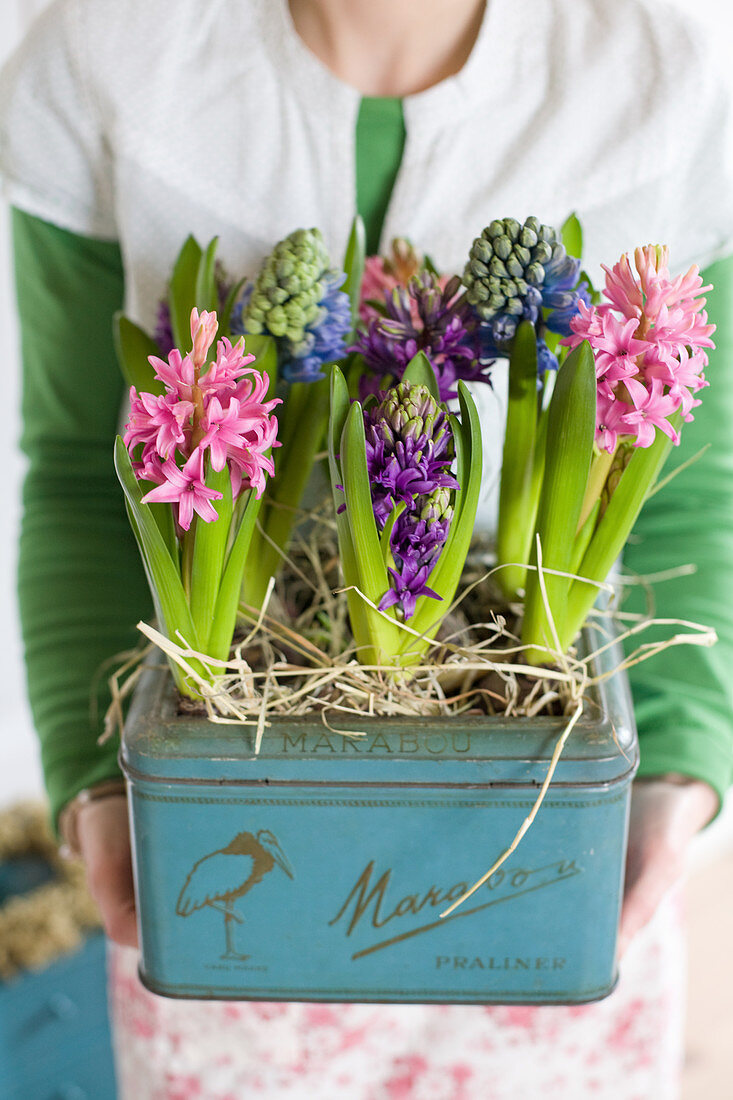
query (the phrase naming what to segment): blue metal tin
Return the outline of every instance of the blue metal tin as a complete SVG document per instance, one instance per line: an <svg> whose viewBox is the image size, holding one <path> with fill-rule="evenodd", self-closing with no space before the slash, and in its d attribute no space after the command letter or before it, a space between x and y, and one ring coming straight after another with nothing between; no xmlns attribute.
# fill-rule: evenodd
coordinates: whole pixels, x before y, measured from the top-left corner
<svg viewBox="0 0 733 1100"><path fill-rule="evenodd" d="M638 746L626 676L615 674L590 693L582 718L571 735L540 813L514 854L475 895L444 920L439 914L484 872L508 845L534 803L563 724L563 719L370 719L343 725L368 734L357 742L326 730L319 718L273 720L255 757L251 729L178 716L171 679L162 667L148 670L132 704L120 755L128 783L140 928L142 980L156 993L176 997L273 1000L505 1003L579 1003L603 998L616 984L615 950L625 854L631 781L638 763ZM598 672L611 671L621 656L613 648L600 656Z"/></svg>

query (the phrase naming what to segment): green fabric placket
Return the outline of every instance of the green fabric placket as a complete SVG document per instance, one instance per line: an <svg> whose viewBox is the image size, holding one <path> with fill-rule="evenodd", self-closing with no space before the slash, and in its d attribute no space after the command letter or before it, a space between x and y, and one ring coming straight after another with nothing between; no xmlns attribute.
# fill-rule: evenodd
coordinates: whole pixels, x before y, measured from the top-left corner
<svg viewBox="0 0 733 1100"><path fill-rule="evenodd" d="M383 224L404 151L406 132L402 99L387 97L362 97L357 119L355 147L356 173L356 207L365 224L367 255L378 254Z"/></svg>

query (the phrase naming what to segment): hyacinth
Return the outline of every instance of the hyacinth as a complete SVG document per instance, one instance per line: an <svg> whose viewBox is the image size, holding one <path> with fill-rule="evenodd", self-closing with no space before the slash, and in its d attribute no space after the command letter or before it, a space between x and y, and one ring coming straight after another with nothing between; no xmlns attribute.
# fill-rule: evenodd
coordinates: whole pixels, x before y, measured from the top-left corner
<svg viewBox="0 0 733 1100"><path fill-rule="evenodd" d="M403 382L379 396L379 403L364 411L366 450L373 508L377 529L381 533L397 505L405 505L393 528L390 542L395 568L390 568L391 588L381 599L380 610L398 605L406 621L414 614L417 598L422 595L440 598L427 585L427 579L447 537L452 516L450 491L459 487L449 470L452 459L452 435L445 414L424 386Z"/></svg>
<svg viewBox="0 0 733 1100"><path fill-rule="evenodd" d="M344 356L344 340L351 326L350 304L347 294L340 289L347 276L333 268L320 231L299 229L277 244L260 271L244 309L243 324L249 333L268 333L277 339L282 376L289 382L312 382L322 377L322 365Z"/></svg>
<svg viewBox="0 0 733 1100"><path fill-rule="evenodd" d="M209 467L218 472L229 468L233 498L251 487L259 499L265 487L265 476L273 473L273 461L266 453L276 444L277 420L271 413L279 400L266 400L269 378L250 366L255 356L244 354L244 339L233 346L225 337L218 341L215 360L206 362L218 329L217 313L191 311L192 350L184 355L174 347L165 360L151 355L150 362L167 391L161 396L130 389L130 417L123 436L137 478L155 485L142 499L146 502L171 502L179 529L188 531L195 513L208 523L218 517L212 501L223 498L221 493L206 486L206 472Z"/></svg>
<svg viewBox="0 0 733 1100"><path fill-rule="evenodd" d="M378 316L383 312L381 304L397 286L407 286L413 277L428 268L425 258L417 251L410 241L404 238L393 238L390 251L386 256L366 256L360 294L359 317L365 325L374 317ZM451 276L438 276L439 286L444 289ZM414 318L418 319L415 300L411 302Z"/></svg>
<svg viewBox="0 0 733 1100"><path fill-rule="evenodd" d="M157 311L155 327L153 335L156 343L162 354L167 357L174 348L175 342L172 326L169 302L167 296L159 301ZM215 262L215 280L217 299L220 312L223 311L225 303L234 284L220 260Z"/></svg>
<svg viewBox="0 0 733 1100"><path fill-rule="evenodd" d="M543 338L545 329L566 336L570 333L570 323L581 302L588 304L590 300L586 284L577 286L581 261L569 256L552 227L543 224L535 217L528 217L523 224L511 218L493 220L473 242L463 276L468 301L475 309L482 322L486 352L496 355L508 354L520 320L529 320L537 329L538 371L541 376L547 369L557 369L558 360Z"/></svg>
<svg viewBox="0 0 733 1100"><path fill-rule="evenodd" d="M578 315L571 320L572 333L562 341L572 348L586 338L593 347L598 385L596 440L598 448L612 454L621 442L638 447L651 446L658 428L676 443L680 440L668 417L679 411L684 421L693 420L692 409L701 402L694 395L708 384L703 374L709 360L705 349L714 346L711 336L716 326L707 323L704 294L710 287L704 286L696 264L683 275L670 277L668 248L649 245L634 252L634 271L627 253L611 268L604 266L606 277L605 296L609 301L592 308L581 302Z"/></svg>
<svg viewBox="0 0 733 1100"><path fill-rule="evenodd" d="M479 326L465 296L460 294L460 278L454 277L443 287L436 275L424 270L410 279L407 287L397 285L385 298L385 315L375 314L369 320L365 331L357 333L356 342L350 350L360 352L371 374L360 379L360 392L362 399L381 388L387 379L392 384L401 379L408 364L418 351L424 351L437 377L441 402L456 398L458 380L490 382L489 370L494 360L484 356L478 333Z"/></svg>

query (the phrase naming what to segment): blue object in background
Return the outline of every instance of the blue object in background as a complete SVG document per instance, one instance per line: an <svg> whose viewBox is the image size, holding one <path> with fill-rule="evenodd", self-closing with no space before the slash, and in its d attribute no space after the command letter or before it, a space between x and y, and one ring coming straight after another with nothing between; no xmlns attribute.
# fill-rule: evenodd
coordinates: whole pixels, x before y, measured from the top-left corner
<svg viewBox="0 0 733 1100"><path fill-rule="evenodd" d="M6 982L0 982L0 1100L115 1100L116 1093L106 993L105 941L101 933L90 935L74 953L60 957L39 971L25 970ZM26 895L56 878L53 867L39 854L25 853L0 862L0 906L17 896Z"/></svg>

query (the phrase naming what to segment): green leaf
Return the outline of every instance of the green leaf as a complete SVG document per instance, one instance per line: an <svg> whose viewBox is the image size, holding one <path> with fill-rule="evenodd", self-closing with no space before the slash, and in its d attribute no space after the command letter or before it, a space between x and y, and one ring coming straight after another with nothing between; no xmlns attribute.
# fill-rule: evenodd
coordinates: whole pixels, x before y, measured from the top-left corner
<svg viewBox="0 0 733 1100"><path fill-rule="evenodd" d="M346 504L346 514L349 524L358 568L361 589L368 598L377 604L389 587L389 583L382 556L374 514L366 455L365 436L362 407L358 402L354 402L348 412L341 440L341 463Z"/></svg>
<svg viewBox="0 0 733 1100"><path fill-rule="evenodd" d="M424 351L420 350L412 358L407 365L402 377L402 381L406 381L416 385L422 385L427 388L436 402L440 403L439 388L435 372L431 363Z"/></svg>
<svg viewBox="0 0 733 1100"><path fill-rule="evenodd" d="M174 344L182 353L191 346L190 319L191 312L196 304L196 291L198 271L202 256L202 250L192 235L184 243L176 261L170 282L168 296Z"/></svg>
<svg viewBox="0 0 733 1100"><path fill-rule="evenodd" d="M128 386L134 386L138 392L146 392L158 395L165 394L164 384L154 378L154 367L148 361L149 355L161 357L161 352L156 342L142 329L121 312L116 312L113 321L113 337L119 365Z"/></svg>
<svg viewBox="0 0 733 1100"><path fill-rule="evenodd" d="M406 508L406 502L400 501L393 509L379 537L383 561L386 569L395 565L391 546L391 539L393 530L395 524Z"/></svg>
<svg viewBox="0 0 733 1100"><path fill-rule="evenodd" d="M358 570L351 532L346 512L342 507L345 502L344 492L337 486L344 486L340 462L340 443L350 405L349 391L343 373L337 365L333 367L330 382L330 414L328 432L328 455L330 479L336 520L341 570L347 586L358 584ZM356 592L347 591L347 600L352 631L356 645L358 658L364 663L370 663L377 656L372 654L367 614L368 609Z"/></svg>
<svg viewBox="0 0 733 1100"><path fill-rule="evenodd" d="M463 570L473 534L482 478L482 442L480 421L476 405L465 384L459 380L458 389L460 420L451 414L450 419L456 453L456 476L461 488L455 493L453 518L447 540L426 583L442 598L441 604L430 597L422 597L418 600L416 612L408 625L424 637L424 642L405 635L401 649L414 661L427 646L453 599Z"/></svg>
<svg viewBox="0 0 733 1100"><path fill-rule="evenodd" d="M134 529L159 614L162 629L172 641L180 642L175 631L179 631L188 644L197 649L201 648L179 573L164 542L157 524L151 513L149 506L142 501L142 491L133 471L129 455L120 436L116 439L114 456L115 468L129 508L135 521Z"/></svg>
<svg viewBox="0 0 733 1100"><path fill-rule="evenodd" d="M374 516L366 455L365 436L362 407L358 402L354 402L348 412L341 439L341 465L346 506L345 514L349 527L357 575L356 582L361 592L376 606L391 586L383 560ZM367 607L366 616L369 633L379 660L388 661L399 653L400 631L384 617Z"/></svg>
<svg viewBox="0 0 733 1100"><path fill-rule="evenodd" d="M215 276L216 252L219 238L215 237L210 242L200 260L197 272L195 291L195 304L199 311L217 311L219 307Z"/></svg>
<svg viewBox="0 0 733 1100"><path fill-rule="evenodd" d="M543 568L567 572L569 567L589 472L595 433L596 379L593 353L587 341L583 341L569 356L559 371L549 410L544 478L539 503L536 530L542 549ZM525 614L522 638L526 645L553 646L553 639L536 569L527 575ZM544 580L549 606L558 634L562 638L569 582L567 578L546 574ZM530 649L525 657L532 663L546 660L546 654ZM531 563L537 565L536 539L533 539Z"/></svg>
<svg viewBox="0 0 733 1100"><path fill-rule="evenodd" d="M360 296L363 277L365 260L366 238L364 224L362 218L357 214L353 221L345 254L343 268L346 274L346 279L341 289L348 294L351 307L352 327L351 331L352 337L358 321Z"/></svg>
<svg viewBox="0 0 733 1100"><path fill-rule="evenodd" d="M354 398L358 398L359 392L359 383L361 379L367 372L366 363L364 358L361 354L353 352L349 354L343 362L343 369L348 386L349 395Z"/></svg>
<svg viewBox="0 0 733 1100"><path fill-rule="evenodd" d="M245 601L254 606L261 606L270 578L279 572L294 526L298 519L298 510L314 466L316 453L322 447L328 419L328 401L329 381L326 377L312 383L294 383L288 389L279 437L283 445L275 451L276 471L266 490L260 524L263 533L255 533L256 552L245 580Z"/></svg>
<svg viewBox="0 0 733 1100"><path fill-rule="evenodd" d="M185 537L193 537L194 542L191 571L190 604L191 615L199 637L207 654L209 638L214 626L214 616L229 536L233 507L230 472L225 464L224 470L218 472L210 468L206 478L207 488L223 493L223 499L212 502L218 516L218 520L206 522L197 515L195 524Z"/></svg>
<svg viewBox="0 0 733 1100"><path fill-rule="evenodd" d="M650 491L657 481L673 445L671 440L657 427L654 441L650 447L635 449L599 522L577 572L581 576L591 581L604 582L623 548ZM569 590L565 637L566 645L570 645L581 628L599 593L598 586L574 580ZM682 425L681 415L677 413L668 420L677 431Z"/></svg>
<svg viewBox="0 0 733 1100"><path fill-rule="evenodd" d="M508 599L517 599L517 590L525 586L526 564L529 559L535 516L531 501L537 427L537 346L534 324L524 320L518 327L509 363L509 386L507 416L501 473L499 513L497 536L497 564L502 567L496 577Z"/></svg>
<svg viewBox="0 0 733 1100"><path fill-rule="evenodd" d="M261 505L261 500L256 499L254 491L249 489L241 515L237 532L228 554L222 577L214 612L212 629L209 638L209 651L212 656L224 660L228 657L235 628L238 603L253 533Z"/></svg>
<svg viewBox="0 0 733 1100"><path fill-rule="evenodd" d="M245 334L245 354L252 354L256 357L253 365L259 372L268 374L269 385L266 399L270 400L274 397L278 379L277 347L274 338L267 334Z"/></svg>
<svg viewBox="0 0 733 1100"><path fill-rule="evenodd" d="M341 481L341 470L336 464L341 438L350 406L349 391L343 373L337 365L332 370L330 382L329 448L329 457L334 463L334 468L332 472L336 473L336 483Z"/></svg>
<svg viewBox="0 0 733 1100"><path fill-rule="evenodd" d="M583 237L582 228L579 220L574 212L566 220L561 229L561 239L566 251L569 255L578 259L582 257L583 243Z"/></svg>
<svg viewBox="0 0 733 1100"><path fill-rule="evenodd" d="M587 518L576 535L572 553L568 568L569 573L579 575L580 566L594 532L600 511L601 501L597 498Z"/></svg>
<svg viewBox="0 0 733 1100"><path fill-rule="evenodd" d="M228 295L219 319L219 336L229 336L229 329L233 308L244 286L248 281L246 275L233 286Z"/></svg>

